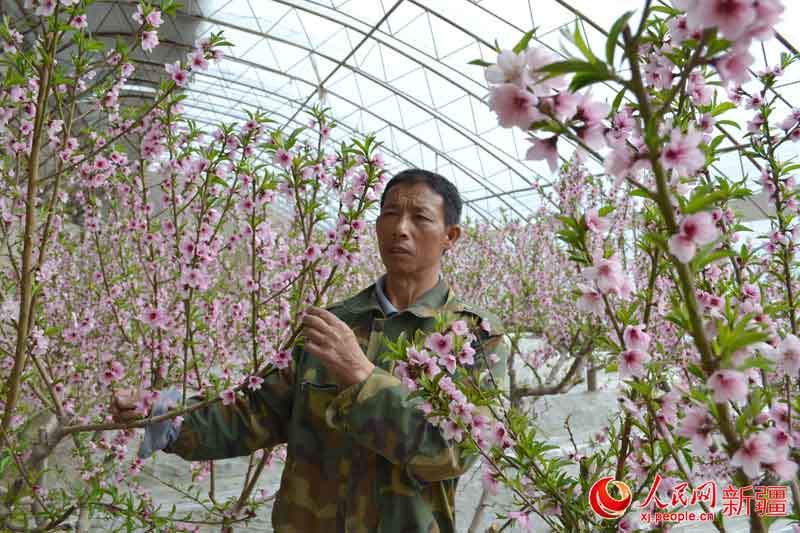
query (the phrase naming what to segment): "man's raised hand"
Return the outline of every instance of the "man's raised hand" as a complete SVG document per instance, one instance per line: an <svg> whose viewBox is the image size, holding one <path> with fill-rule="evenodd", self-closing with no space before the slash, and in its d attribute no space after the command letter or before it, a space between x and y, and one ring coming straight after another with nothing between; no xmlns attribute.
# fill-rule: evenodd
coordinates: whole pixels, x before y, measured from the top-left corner
<svg viewBox="0 0 800 533"><path fill-rule="evenodd" d="M113 393L110 405L110 409L114 421L118 423L130 422L142 418L146 414L137 408L140 398L138 391L131 389L122 389Z"/></svg>
<svg viewBox="0 0 800 533"><path fill-rule="evenodd" d="M354 333L350 327L330 312L321 308L311 307L307 311L302 320L306 340L304 346L305 350L318 358L342 385L349 386L365 380L371 373L374 367L362 350Z"/></svg>

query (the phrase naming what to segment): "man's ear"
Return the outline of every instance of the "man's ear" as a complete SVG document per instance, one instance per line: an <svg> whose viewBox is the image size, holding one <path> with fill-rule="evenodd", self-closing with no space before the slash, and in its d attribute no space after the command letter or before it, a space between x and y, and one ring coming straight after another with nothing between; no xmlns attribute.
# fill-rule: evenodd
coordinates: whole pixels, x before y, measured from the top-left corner
<svg viewBox="0 0 800 533"><path fill-rule="evenodd" d="M444 245L444 251L450 250L455 243L460 237L462 231L460 225L454 224L448 227L446 231L446 237Z"/></svg>

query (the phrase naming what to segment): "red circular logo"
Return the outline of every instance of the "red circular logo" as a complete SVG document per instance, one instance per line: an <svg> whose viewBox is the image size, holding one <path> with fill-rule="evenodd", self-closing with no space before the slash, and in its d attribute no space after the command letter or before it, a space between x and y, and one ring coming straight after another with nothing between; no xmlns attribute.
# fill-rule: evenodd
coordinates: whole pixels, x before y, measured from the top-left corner
<svg viewBox="0 0 800 533"><path fill-rule="evenodd" d="M589 494L590 505L597 515L604 519L617 519L624 515L632 500L632 494L628 486L624 482L614 480L613 476L608 476L600 479L592 485ZM608 486L610 484L614 485L619 491L621 496L619 499L615 498L609 493Z"/></svg>

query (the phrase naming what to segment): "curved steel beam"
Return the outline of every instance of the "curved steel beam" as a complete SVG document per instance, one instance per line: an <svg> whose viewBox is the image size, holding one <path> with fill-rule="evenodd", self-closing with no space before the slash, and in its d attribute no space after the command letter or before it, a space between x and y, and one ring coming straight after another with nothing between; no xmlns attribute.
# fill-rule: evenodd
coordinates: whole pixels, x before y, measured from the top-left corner
<svg viewBox="0 0 800 533"><path fill-rule="evenodd" d="M517 156L507 153L503 148L483 140L478 132L462 131L463 125L448 120L436 108L431 108L410 95L394 88L387 82L362 71L358 68L345 64L343 66L355 74L359 74L363 77L397 96L402 98L432 117L437 119L481 149L490 157L494 159L527 184L534 185L529 179L497 154L501 154L518 162ZM337 59L307 46L244 26L213 18L181 12L180 16L260 37L266 40L271 40L303 50L310 55L314 54L336 64ZM435 74L477 100L483 103L483 98L456 81L395 46L373 36L373 40L420 66L423 70ZM365 31L329 16L286 0L271 0L277 3L308 13L364 35ZM264 66L230 55L228 59L238 59L254 68L264 68ZM100 3L109 2L114 0L100 0ZM364 104L356 104L360 108L364 109ZM422 51L417 51L421 54L430 57ZM535 174L539 174L531 169L526 169ZM493 192L491 188L486 186L487 191ZM544 179L542 175L537 178ZM314 83L315 88L319 83Z"/></svg>
<svg viewBox="0 0 800 533"><path fill-rule="evenodd" d="M363 108L348 98L329 90L330 94L355 107L396 129L443 158L464 173L479 185L490 192L494 192L489 189L482 179L474 175L472 170L466 167L455 159L439 150L423 139L400 126L394 124L367 108ZM282 94L236 80L214 75L207 72L196 72L195 75L217 79L225 83L231 83L243 86L251 90L256 90L285 100L291 103L298 103ZM279 71L270 67L260 66L262 70L275 73L301 83L314 86L314 83L303 78ZM509 209L522 218L526 218L516 208L503 199L500 199ZM152 66L162 66L156 63L142 60L136 62ZM237 59L238 62L250 63L246 60ZM354 132L358 130L351 128Z"/></svg>

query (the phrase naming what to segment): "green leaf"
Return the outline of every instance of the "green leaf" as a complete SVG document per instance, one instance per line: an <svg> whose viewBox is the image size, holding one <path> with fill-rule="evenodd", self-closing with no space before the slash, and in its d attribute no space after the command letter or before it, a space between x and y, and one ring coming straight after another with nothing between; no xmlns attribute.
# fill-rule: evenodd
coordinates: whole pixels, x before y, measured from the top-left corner
<svg viewBox="0 0 800 533"><path fill-rule="evenodd" d="M628 11L616 20L610 29L606 46L606 58L609 65L613 68L615 52L617 41L619 35L627 25L630 18L634 13L636 11Z"/></svg>
<svg viewBox="0 0 800 533"><path fill-rule="evenodd" d="M666 14L670 16L677 16L681 14L680 10L667 6L653 6L650 11L656 12L660 12Z"/></svg>
<svg viewBox="0 0 800 533"><path fill-rule="evenodd" d="M710 193L704 193L696 194L683 209L684 214L692 214L703 210L710 205L728 198L726 193L719 191L715 191Z"/></svg>
<svg viewBox="0 0 800 533"><path fill-rule="evenodd" d="M717 126L718 125L725 125L729 126L734 127L737 129L741 130L741 128L739 124L731 120L725 119L726 120L722 120L716 121Z"/></svg>
<svg viewBox="0 0 800 533"><path fill-rule="evenodd" d="M473 65L475 65L483 67L488 67L493 65L493 64L484 60L480 59L476 59L469 62L468 63L468 64Z"/></svg>
<svg viewBox="0 0 800 533"><path fill-rule="evenodd" d="M740 349L755 343L766 341L769 337L769 335L761 331L751 330L747 330L733 338L725 347L728 350L732 353Z"/></svg>
<svg viewBox="0 0 800 533"><path fill-rule="evenodd" d="M697 257L691 262L697 271L701 271L705 266L713 262L726 257L732 257L736 255L735 253L729 250L719 250L712 253L704 255L701 257Z"/></svg>
<svg viewBox="0 0 800 533"><path fill-rule="evenodd" d="M580 21L576 21L575 30L573 40L576 45L580 50L589 62L593 63L597 63L598 61L597 57L593 54L590 48L584 39L582 33L580 29L581 26Z"/></svg>
<svg viewBox="0 0 800 533"><path fill-rule="evenodd" d="M612 79L612 76L608 73L601 73L581 73L575 74L570 85L569 89L571 92L575 92L587 86L600 82Z"/></svg>
<svg viewBox="0 0 800 533"><path fill-rule="evenodd" d="M767 371L771 371L773 368L775 363L768 359L759 355L754 357L749 358L745 363L737 368L740 370L745 370L751 368L758 368Z"/></svg>
<svg viewBox="0 0 800 533"><path fill-rule="evenodd" d="M623 87L618 93L615 98L612 104L612 113L617 113L620 107L626 91L627 91L627 87Z"/></svg>
<svg viewBox="0 0 800 533"><path fill-rule="evenodd" d="M513 51L518 54L526 49L527 49L529 43L535 32L535 29L532 29L524 34L521 40L514 46Z"/></svg>
<svg viewBox="0 0 800 533"><path fill-rule="evenodd" d="M605 63L593 63L585 61L572 59L553 63L540 67L540 71L556 75L581 72L598 73L603 73L608 75L608 71L606 67Z"/></svg>
<svg viewBox="0 0 800 533"><path fill-rule="evenodd" d="M727 111L732 109L736 109L736 105L731 102L724 102L716 106L715 106L711 112L712 116L717 116Z"/></svg>

